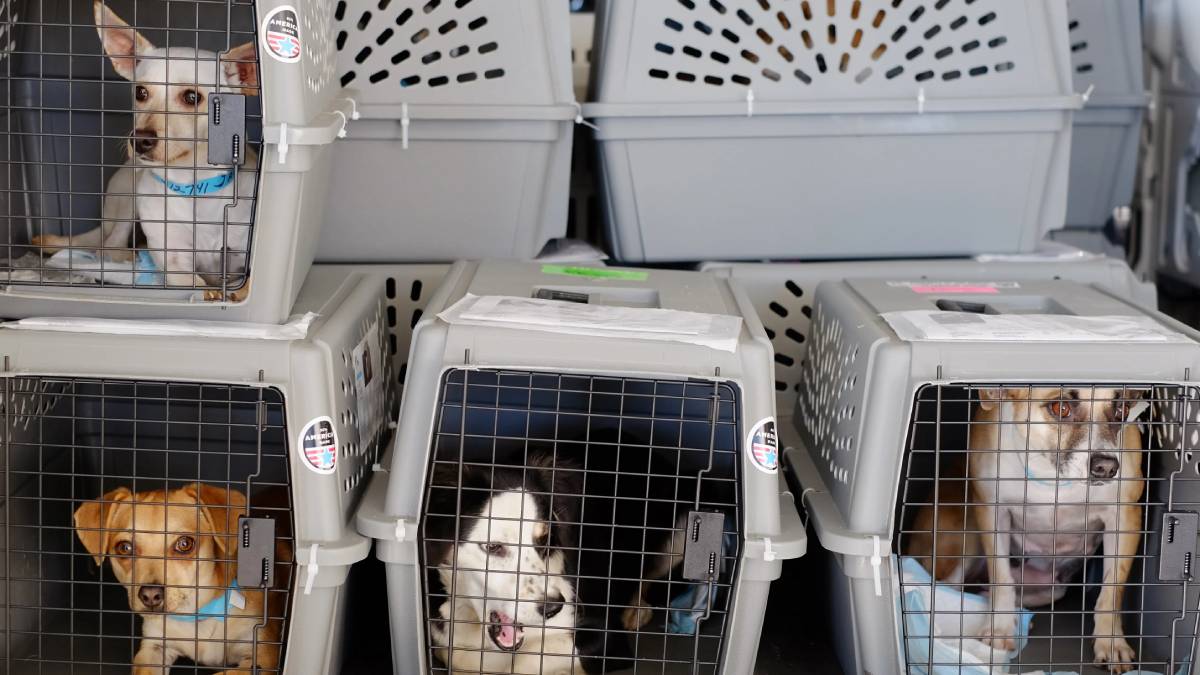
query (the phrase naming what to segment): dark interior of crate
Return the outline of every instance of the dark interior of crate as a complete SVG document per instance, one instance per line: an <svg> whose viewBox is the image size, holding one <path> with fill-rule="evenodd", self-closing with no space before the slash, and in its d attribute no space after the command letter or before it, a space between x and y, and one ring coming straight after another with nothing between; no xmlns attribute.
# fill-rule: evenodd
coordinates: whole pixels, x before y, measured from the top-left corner
<svg viewBox="0 0 1200 675"><path fill-rule="evenodd" d="M1184 417L1196 415L1196 390L1137 385L1126 390L1151 404L1138 418L1143 452L1141 459L1145 482L1141 523L1120 526L1123 533L1140 532L1141 541L1127 581L1121 616L1124 635L1137 654L1134 666L1150 672L1175 672L1191 658L1196 631L1198 595L1178 582L1158 579L1159 534L1173 484L1172 511L1196 511L1200 504L1200 467L1187 451L1181 459L1177 440L1168 445L1161 440L1164 432L1179 432ZM967 456L969 430L976 418L982 386L928 386L918 391L904 470L898 494L896 516L896 554L913 554L914 536L923 533L914 522L921 507L940 501L942 505L978 503L978 498L945 491ZM1053 670L1099 675L1109 670L1093 664L1094 605L1102 587L1103 548L1086 558L1084 566L1064 583L1069 587L1060 599L1039 607L1030 607L1033 617L1027 643L1010 662L1013 672ZM960 586L951 584L948 588L987 596L988 589L983 584ZM935 476L943 479L935 496ZM901 594L917 586L901 584ZM976 525L966 525L966 532L978 531ZM1077 387L1123 386L1084 384ZM1172 656L1172 633L1176 637Z"/></svg>
<svg viewBox="0 0 1200 675"><path fill-rule="evenodd" d="M118 75L103 51L95 23L92 0L16 0L0 12L9 32L2 38L10 50L0 60L5 82L0 89L0 132L6 139L0 146L0 178L5 182L0 204L4 219L0 258L16 260L30 251L30 237L41 234L78 235L100 225L101 205L109 179L128 159L127 142L134 125L133 84ZM157 47L181 47L218 52L254 40L255 13L253 0L192 0L165 2L142 0L110 0L105 4ZM261 146L261 108L257 95L247 97L247 143L252 149ZM197 168L210 168L205 158L197 159ZM218 64L201 62L196 67L215 68ZM23 277L13 277L11 281L28 281Z"/></svg>
<svg viewBox="0 0 1200 675"><path fill-rule="evenodd" d="M290 547L292 524L282 394L276 390L239 386L27 377L5 379L5 462L3 516L4 537L2 582L5 673L128 673L139 640L141 620L131 609L125 589L116 579L109 560L100 568L78 538L73 521L74 510L116 488L125 487L134 492L180 488L195 482L247 495L251 515L275 520L277 540ZM270 617L286 623L292 560L279 560L271 591L283 615ZM170 672L212 672L221 668L204 668L181 658ZM266 411L260 429L258 409Z"/></svg>
<svg viewBox="0 0 1200 675"><path fill-rule="evenodd" d="M455 503L454 495L469 489L454 475L461 470L484 471L484 491L498 484L497 472L515 471L525 479L540 462L575 476L578 495L549 494L552 510L574 498L578 516L576 534L561 545L567 555L569 579L577 594L574 642L589 672L713 673L719 670L740 548L740 421L738 388L730 383L504 371L452 370L443 379L430 471L450 472L451 480L427 488L422 530L426 588L425 617L437 616L438 607L452 596L435 571L446 555L436 532L450 531L447 543L455 546L454 508L442 514L429 504ZM724 514L718 573L707 602L708 617L690 624L697 597L702 607L710 585L683 580L679 566L648 584L646 598L655 610L647 624L629 631L619 619L634 599L639 581L649 576L656 551L670 552L669 542L684 517L695 510ZM429 659L436 672L447 670L429 640ZM448 490L451 498L438 500L438 490ZM673 608L674 623L669 627L668 602Z"/></svg>

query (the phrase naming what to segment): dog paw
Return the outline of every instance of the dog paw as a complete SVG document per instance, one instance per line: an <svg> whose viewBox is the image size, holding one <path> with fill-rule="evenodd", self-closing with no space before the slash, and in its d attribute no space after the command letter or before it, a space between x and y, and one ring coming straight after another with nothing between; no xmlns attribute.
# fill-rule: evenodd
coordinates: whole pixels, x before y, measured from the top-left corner
<svg viewBox="0 0 1200 675"><path fill-rule="evenodd" d="M1132 663L1136 657L1135 651L1123 637L1097 637L1094 644L1095 664L1100 665L1107 664L1110 671L1114 673L1125 673L1134 669Z"/></svg>
<svg viewBox="0 0 1200 675"><path fill-rule="evenodd" d="M641 607L630 607L625 609L622 615L622 624L625 630L630 631L636 631L648 624L652 618L654 612L648 607L643 606Z"/></svg>
<svg viewBox="0 0 1200 675"><path fill-rule="evenodd" d="M1015 638L1016 630L1016 617L1009 618L1001 616L992 617L991 625L985 627L980 636L981 641L995 649L1010 652L1016 651L1017 643Z"/></svg>

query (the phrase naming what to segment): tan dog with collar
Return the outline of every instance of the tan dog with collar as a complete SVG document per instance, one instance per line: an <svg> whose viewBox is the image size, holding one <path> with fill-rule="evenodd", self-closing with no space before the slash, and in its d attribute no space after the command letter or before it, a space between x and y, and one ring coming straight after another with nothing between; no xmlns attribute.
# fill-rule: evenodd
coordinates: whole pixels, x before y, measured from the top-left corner
<svg viewBox="0 0 1200 675"><path fill-rule="evenodd" d="M236 538L239 516L246 514L246 498L241 492L195 483L182 488L134 493L122 486L96 500L86 502L74 512L75 529L80 541L100 566L107 557L116 578L126 588L130 608L142 617L142 638L134 659L133 675L164 675L178 658L184 656L203 666L274 669L279 665L283 624L283 594L271 593L267 601L262 590L236 589ZM287 544L277 540L277 561L291 559Z"/></svg>
<svg viewBox="0 0 1200 675"><path fill-rule="evenodd" d="M980 401L971 422L966 479L961 466L944 471L938 487L938 507L924 506L915 518L913 535L905 553L916 557L939 580L955 584L989 584L992 622L981 637L995 648L1014 651L1018 600L1023 607L1046 606L1065 595L1070 577L1081 570L1084 557L1103 551L1103 586L1094 606L1094 661L1118 673L1130 671L1137 654L1124 638L1120 615L1126 582L1139 548L1142 523L1142 440L1137 425L1128 421L1129 409L1142 392L1102 387L1011 387L980 389Z"/></svg>

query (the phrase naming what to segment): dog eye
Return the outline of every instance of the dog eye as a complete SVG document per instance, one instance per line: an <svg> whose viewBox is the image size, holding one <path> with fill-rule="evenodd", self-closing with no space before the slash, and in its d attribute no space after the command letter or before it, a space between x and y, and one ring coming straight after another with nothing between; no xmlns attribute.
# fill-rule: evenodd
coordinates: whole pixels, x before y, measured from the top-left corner
<svg viewBox="0 0 1200 675"><path fill-rule="evenodd" d="M134 547L131 541L120 541L114 545L113 549L116 554L124 556L133 554Z"/></svg>
<svg viewBox="0 0 1200 675"><path fill-rule="evenodd" d="M177 553L185 554L189 553L194 549L195 543L193 537L183 536L177 539L173 547Z"/></svg>
<svg viewBox="0 0 1200 675"><path fill-rule="evenodd" d="M136 100L140 102L144 102L150 98L150 94L147 88L143 86L139 85L135 89L135 96Z"/></svg>
<svg viewBox="0 0 1200 675"><path fill-rule="evenodd" d="M1070 417L1072 410L1071 404L1066 402L1056 401L1048 404L1047 407L1051 414L1059 418L1065 418Z"/></svg>
<svg viewBox="0 0 1200 675"><path fill-rule="evenodd" d="M181 94L181 98L184 103L188 105L195 106L199 105L203 97L198 91L188 89Z"/></svg>
<svg viewBox="0 0 1200 675"><path fill-rule="evenodd" d="M502 557L506 556L507 552L505 545L497 543L486 543L479 546L489 555L492 556Z"/></svg>

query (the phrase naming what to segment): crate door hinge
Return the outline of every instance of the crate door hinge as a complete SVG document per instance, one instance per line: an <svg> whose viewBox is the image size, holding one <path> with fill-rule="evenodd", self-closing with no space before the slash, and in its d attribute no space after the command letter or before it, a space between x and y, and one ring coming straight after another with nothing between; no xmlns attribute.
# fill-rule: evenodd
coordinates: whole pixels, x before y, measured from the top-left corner
<svg viewBox="0 0 1200 675"><path fill-rule="evenodd" d="M1159 580L1164 581L1192 581L1194 576L1196 550L1200 528L1200 513L1173 511L1164 514L1161 529L1159 558Z"/></svg>
<svg viewBox="0 0 1200 675"><path fill-rule="evenodd" d="M271 588L274 582L275 554L275 534L276 524L274 520L269 518L259 518L241 517L238 522L237 579L240 588Z"/></svg>

